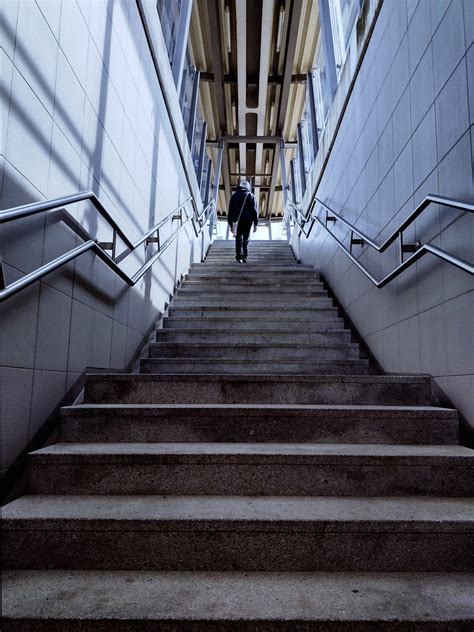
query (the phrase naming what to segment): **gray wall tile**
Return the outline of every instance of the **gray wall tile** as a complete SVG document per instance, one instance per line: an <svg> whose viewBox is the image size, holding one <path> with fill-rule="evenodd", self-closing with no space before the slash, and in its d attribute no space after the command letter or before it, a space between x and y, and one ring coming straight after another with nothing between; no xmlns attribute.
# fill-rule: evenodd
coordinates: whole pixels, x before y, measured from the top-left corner
<svg viewBox="0 0 474 632"><path fill-rule="evenodd" d="M32 372L24 369L0 367L0 385L1 395L0 406L2 422L2 439L1 444L2 468L8 467L19 455L26 446L28 441L28 430L32 390Z"/></svg>
<svg viewBox="0 0 474 632"><path fill-rule="evenodd" d="M61 372L34 370L33 391L29 432L29 440L33 439L36 434L41 428L46 420L54 411L65 394L66 388L66 373Z"/></svg>
<svg viewBox="0 0 474 632"><path fill-rule="evenodd" d="M459 63L465 52L464 26L462 0L452 0L448 9L444 15L438 28L433 37L434 84L435 90L435 95L439 93Z"/></svg>
<svg viewBox="0 0 474 632"><path fill-rule="evenodd" d="M469 127L468 95L466 65L464 58L451 76L436 100L436 128L438 152L440 159L448 152Z"/></svg>
<svg viewBox="0 0 474 632"><path fill-rule="evenodd" d="M70 326L71 324L71 305L72 301L70 297L44 284L40 284L40 294L35 361L35 368L53 371L67 371Z"/></svg>

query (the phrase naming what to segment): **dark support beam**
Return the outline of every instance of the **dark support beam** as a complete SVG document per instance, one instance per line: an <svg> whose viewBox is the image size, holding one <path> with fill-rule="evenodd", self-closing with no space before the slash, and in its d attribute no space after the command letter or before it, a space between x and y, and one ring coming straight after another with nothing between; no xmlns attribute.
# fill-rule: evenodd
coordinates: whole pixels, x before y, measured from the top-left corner
<svg viewBox="0 0 474 632"><path fill-rule="evenodd" d="M271 186L265 186L267 185L261 186L259 185L258 187L260 191L267 192L265 191L270 191ZM282 191L282 186L280 185L276 185L275 187L275 191ZM225 190L224 187L224 185L220 185L219 187L219 191L221 191Z"/></svg>
<svg viewBox="0 0 474 632"><path fill-rule="evenodd" d="M307 79L307 75L302 73L298 74L293 74L291 77L291 83L306 83ZM215 77L214 73L208 72L203 72L201 75L201 81L212 83L215 81ZM284 77L272 75L268 77L268 84L273 85L281 85ZM224 84L237 85L237 76L228 74L223 76ZM248 83L254 85L258 85L259 81L258 77L248 79Z"/></svg>
<svg viewBox="0 0 474 632"><path fill-rule="evenodd" d="M282 136L288 104L292 73L296 51L297 39L303 4L303 0L292 0L291 11L289 17L289 24L287 34L287 39L285 49L285 60L283 74L283 81L281 89L276 128L277 132ZM279 163L279 155L280 147L277 144L273 153L272 176L272 184L267 203L266 215L270 217L272 209L275 186Z"/></svg>
<svg viewBox="0 0 474 632"><path fill-rule="evenodd" d="M190 150L192 155L195 134L197 107L198 98L199 90L199 78L200 74L198 70L196 70L193 80L193 86L191 102L190 109L190 115L188 125L187 133Z"/></svg>
<svg viewBox="0 0 474 632"><path fill-rule="evenodd" d="M208 170L206 176L206 181L204 199L204 208L205 206L206 208L210 201L210 188L212 169L212 164L213 166L212 160L209 160L208 166Z"/></svg>
<svg viewBox="0 0 474 632"><path fill-rule="evenodd" d="M197 173L198 186L201 190L201 184L203 172L206 149L207 126L207 122L204 121L202 131L200 149L198 166Z"/></svg>
<svg viewBox="0 0 474 632"><path fill-rule="evenodd" d="M207 0L206 4L210 30L213 36L211 38L211 51L213 63L214 85L214 89L216 109L218 116L219 134L223 135L227 132L224 87L224 78L222 66L221 43L221 33L219 17L219 0ZM230 188L229 165L227 148L224 146L222 160L222 170L226 196L226 202L230 201Z"/></svg>
<svg viewBox="0 0 474 632"><path fill-rule="evenodd" d="M296 192L296 188L295 171L294 159L293 158L290 162L291 179L291 183L292 199L293 203L296 204L298 203Z"/></svg>
<svg viewBox="0 0 474 632"><path fill-rule="evenodd" d="M306 188L306 181L305 162L304 145L302 135L302 126L301 122L297 124L298 144L298 155L299 161L300 175L302 187L302 196Z"/></svg>
<svg viewBox="0 0 474 632"><path fill-rule="evenodd" d="M309 99L310 119L311 130L312 144L311 151L312 149L312 156L313 160L316 156L319 148L318 132L317 127L317 118L316 113L317 109L316 104L316 97L314 88L314 84L312 72L310 71L308 74L308 78L307 87Z"/></svg>
<svg viewBox="0 0 474 632"><path fill-rule="evenodd" d="M281 137L267 136L226 136L222 139L228 144L238 144L239 142L250 143L279 144L281 140ZM285 148L295 148L297 145L297 141L284 141ZM210 139L206 142L208 147L218 147L218 140L214 139Z"/></svg>

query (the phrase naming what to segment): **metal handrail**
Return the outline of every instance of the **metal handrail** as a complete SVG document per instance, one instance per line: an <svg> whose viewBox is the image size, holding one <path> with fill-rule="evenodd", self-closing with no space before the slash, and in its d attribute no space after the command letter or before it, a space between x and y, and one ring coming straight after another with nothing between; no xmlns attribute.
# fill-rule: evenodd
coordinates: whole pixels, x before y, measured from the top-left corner
<svg viewBox="0 0 474 632"><path fill-rule="evenodd" d="M403 244L403 233L414 220L432 203L439 204L465 212L474 213L474 205L447 197L429 194L413 211L387 238L381 245L376 242L354 226L317 197L315 197L309 208L306 216L297 205L288 200L294 211L293 218L301 233L308 237L313 226L316 222L328 233L340 248L377 288L382 288L422 257L428 253L433 255L470 274L474 274L474 265L439 248L429 243ZM353 255L352 250L353 245L362 245L367 244L379 252L383 252L399 238L399 248L400 264L386 276L379 280ZM328 222L334 223L338 220L351 231L350 244L349 250L342 242L328 227ZM326 210L325 222L321 220L318 215L312 214L317 202ZM404 261L403 256L405 252L414 253ZM305 231L305 224L311 219L310 229ZM298 216L303 218L298 222ZM356 234L358 239L353 238Z"/></svg>
<svg viewBox="0 0 474 632"><path fill-rule="evenodd" d="M131 241L110 215L92 190L51 200L29 204L2 211L0 211L0 224L38 214L61 209L63 221L80 235L85 241L83 243L8 285L4 284L3 263L0 258L0 303L89 250L93 252L126 283L130 286L134 286L174 240L182 229L191 220L197 237L199 234L196 223L203 229L202 217L207 219L213 206L213 200L209 203L201 214L194 213L190 217L186 211L187 204L192 200L194 209L196 208L193 197L189 197L163 219L145 232L135 242ZM113 242L97 242L90 234L64 207L85 200L90 200L99 212L113 229ZM147 248L149 243L158 243L158 249L140 268L132 277L121 269L118 263L138 248L143 242ZM166 223L175 219L180 220L181 224L164 242L160 243L159 231ZM116 257L115 255L117 234L127 246L126 250ZM112 257L105 251L112 250ZM183 210L186 217L183 219Z"/></svg>

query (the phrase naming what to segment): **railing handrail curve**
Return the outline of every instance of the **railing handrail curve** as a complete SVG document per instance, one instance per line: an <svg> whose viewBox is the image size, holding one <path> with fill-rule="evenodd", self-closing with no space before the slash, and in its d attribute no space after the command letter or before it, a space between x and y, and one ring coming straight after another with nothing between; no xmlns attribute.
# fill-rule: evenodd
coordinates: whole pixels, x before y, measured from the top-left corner
<svg viewBox="0 0 474 632"><path fill-rule="evenodd" d="M130 286L134 286L174 240L188 222L192 221L196 236L201 232L196 229L196 221L203 228L201 221L203 217L208 218L208 210L215 206L212 199L201 214L197 214L194 198L190 196L164 218L140 236L136 241L132 242L111 216L93 191L84 191L79 193L20 206L0 211L0 224L16 220L41 213L56 210L62 210L64 220L84 239L83 243L45 264L8 285L4 283L3 262L0 258L0 302L4 301L87 251L91 250L126 283ZM67 206L84 200L91 200L96 208L127 246L127 249L115 258L109 255L98 241L64 208ZM130 276L117 264L135 250L175 216L179 211L181 226L176 230L159 246L157 251L147 260L133 276ZM182 211L191 200L195 211L183 221Z"/></svg>
<svg viewBox="0 0 474 632"><path fill-rule="evenodd" d="M456 256L429 243L408 247L413 254L403 261L403 233L428 206L433 203L442 205L465 212L474 213L474 204L438 195L428 194L424 199L414 210L387 238L381 245L376 242L345 219L324 202L315 196L309 207L306 216L293 201L288 200L290 205L303 220L299 222L295 212L293 218L301 233L308 237L315 222L319 224L332 238L338 246L377 288L382 288L422 257L429 253L449 263L470 274L474 274L474 265ZM352 254L352 248L349 250L327 225L328 220L339 221L351 231L351 245L353 241L353 234L357 235L363 243L366 243L377 251L382 253L399 238L400 240L400 264L386 276L379 280ZM331 216L326 213L326 222L322 221L313 208L319 203ZM310 228L305 231L305 224L311 220Z"/></svg>
<svg viewBox="0 0 474 632"><path fill-rule="evenodd" d="M423 200L412 212L385 240L382 244L379 244L357 228L324 202L317 197L314 198L315 202L310 207L309 217L313 218L312 214L314 209L315 203L319 204L333 215L350 230L361 238L370 246L379 252L384 252L390 245L396 241L402 231L403 233L428 206L433 203L442 205L451 208L465 212L474 213L474 205L463 201L438 195L428 194Z"/></svg>

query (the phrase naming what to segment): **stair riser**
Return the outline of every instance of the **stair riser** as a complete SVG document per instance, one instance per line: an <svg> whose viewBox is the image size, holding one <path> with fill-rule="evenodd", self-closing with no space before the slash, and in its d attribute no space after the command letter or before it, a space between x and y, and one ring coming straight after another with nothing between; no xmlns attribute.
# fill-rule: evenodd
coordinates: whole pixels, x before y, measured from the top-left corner
<svg viewBox="0 0 474 632"><path fill-rule="evenodd" d="M215 282L219 281L226 282L245 282L266 285L277 283L288 283L293 281L297 284L314 282L319 283L319 276L313 271L304 272L292 271L265 272L263 276L260 269L258 275L249 271L246 267L240 266L237 274L233 272L225 272L221 270L204 269L198 270L193 270L184 277L185 280L191 282Z"/></svg>
<svg viewBox="0 0 474 632"><path fill-rule="evenodd" d="M297 360L314 361L321 360L325 361L334 360L359 359L359 345L344 345L339 348L330 348L306 347L293 347L283 348L269 345L263 346L248 346L226 345L212 347L203 345L171 343L166 345L154 344L150 346L149 358L173 358L225 359L269 361L293 361Z"/></svg>
<svg viewBox="0 0 474 632"><path fill-rule="evenodd" d="M173 307L227 307L240 308L257 307L265 309L284 307L291 303L291 307L305 307L309 308L328 307L332 307L332 300L325 298L295 298L291 297L287 298L283 296L275 298L264 298L248 296L244 297L237 296L234 298L231 293L228 297L220 296L216 296L216 298L208 298L205 296L193 298L189 298L181 296L176 296L173 300Z"/></svg>
<svg viewBox="0 0 474 632"><path fill-rule="evenodd" d="M190 268L190 273L201 272L209 274L211 269L216 276L225 275L230 275L247 274L252 275L275 273L279 274L288 273L294 274L303 273L309 273L313 275L313 278L317 278L317 274L314 269L308 266L302 266L296 263L292 264L271 265L265 262L259 263L251 263L241 264L237 262L225 263L219 264L219 267L203 263L199 264L192 264Z"/></svg>
<svg viewBox="0 0 474 632"><path fill-rule="evenodd" d="M209 286L205 288L198 287L198 288L186 285L178 290L176 295L178 296L215 297L226 295L231 295L236 298L240 296L252 296L273 297L284 294L315 297L327 297L326 291L319 287L315 288L304 286L295 290L295 287L274 286L250 287L244 284L230 286L224 285L220 287L214 286Z"/></svg>
<svg viewBox="0 0 474 632"><path fill-rule="evenodd" d="M346 412L346 416L325 411L310 412L306 411L267 411L256 409L246 409L240 412L230 409L185 410L181 409L158 412L147 411L131 412L118 409L107 411L93 412L78 416L65 410L62 414L60 435L63 442L82 442L86 440L93 443L138 442L226 442L252 443L287 442L334 444L332 443L420 445L455 445L459 442L457 418L441 418L392 413L393 416L355 410Z"/></svg>
<svg viewBox="0 0 474 632"><path fill-rule="evenodd" d="M212 375L257 375L262 374L273 375L368 375L368 362L364 360L343 360L338 364L334 361L323 361L312 363L300 361L266 361L236 360L222 361L218 363L213 360L197 359L184 359L180 362L179 360L162 358L164 359L141 359L140 368L141 373L164 375L176 374L187 375L205 374Z"/></svg>
<svg viewBox="0 0 474 632"><path fill-rule="evenodd" d="M341 459L341 465L312 464L308 457L300 465L295 458L292 463L236 463L238 458L213 457L207 464L204 457L199 458L200 463L175 463L170 456L155 463L133 462L133 457L114 457L105 462L97 458L57 462L37 464L32 456L28 468L27 493L64 495L69 494L99 495L103 494L158 495L218 495L323 496L353 497L368 496L472 496L474 492L474 466L436 463L429 465L410 465L403 461L398 464L384 465L379 462L371 466L350 458L351 464Z"/></svg>
<svg viewBox="0 0 474 632"><path fill-rule="evenodd" d="M241 331L240 333L235 331L228 331L210 328L206 332L197 325L193 330L190 327L188 332L178 331L171 329L163 329L158 331L155 339L159 342L188 343L204 342L221 343L229 345L243 343L264 343L273 344L277 343L314 344L328 344L350 342L350 332L334 333L336 332L305 334L307 333L287 333L263 332L253 333L250 331Z"/></svg>
<svg viewBox="0 0 474 632"><path fill-rule="evenodd" d="M119 520L111 530L104 529L100 521L94 521L76 531L60 520L51 525L54 531L37 526L25 531L11 530L5 524L3 537L4 567L37 569L140 570L278 571L361 572L469 572L474 570L474 534L415 532L408 522L404 528L412 530L407 533L395 533L382 522L367 526L364 532L350 532L350 523L342 527L329 524L329 528L308 522L304 529L276 521L250 524L257 532L235 530L232 523L208 522L205 532L197 523L170 521L161 526L153 521L131 525Z"/></svg>
<svg viewBox="0 0 474 632"><path fill-rule="evenodd" d="M291 380L280 379L268 382L251 379L190 379L183 378L179 380L163 377L155 379L137 380L132 377L127 380L102 379L95 376L86 380L86 403L120 403L127 404L180 403L239 404L243 403L274 404L334 404L339 405L362 404L367 405L422 406L431 404L431 393L429 385L397 383L377 383L371 380L339 382L335 381L301 380L297 379Z"/></svg>
<svg viewBox="0 0 474 632"><path fill-rule="evenodd" d="M316 312L312 322L293 320L291 318L267 320L261 319L248 319L234 320L227 318L218 319L206 318L186 318L172 317L163 319L163 329L169 330L174 329L206 330L232 332L253 332L257 333L272 332L301 334L322 333L335 330L339 331L343 328L344 322L332 313Z"/></svg>
<svg viewBox="0 0 474 632"><path fill-rule="evenodd" d="M332 317L333 319L338 318L338 310L334 307L302 310L284 309L276 309L268 310L247 308L249 309L221 308L215 308L211 307L205 308L177 308L171 307L168 312L170 317L189 318L226 318L238 321L244 319L258 319L262 321L287 320L294 322L299 320L306 322L317 319L323 314Z"/></svg>
<svg viewBox="0 0 474 632"><path fill-rule="evenodd" d="M186 280L181 287L182 290L189 290L206 292L209 291L213 292L228 291L250 291L257 292L263 290L271 290L275 292L292 292L297 294L301 290L324 292L324 287L319 282L307 281L294 282L283 280L277 280L273 283L263 282L254 283L250 281L234 280L224 280L217 278L210 280L202 281L191 278Z"/></svg>

